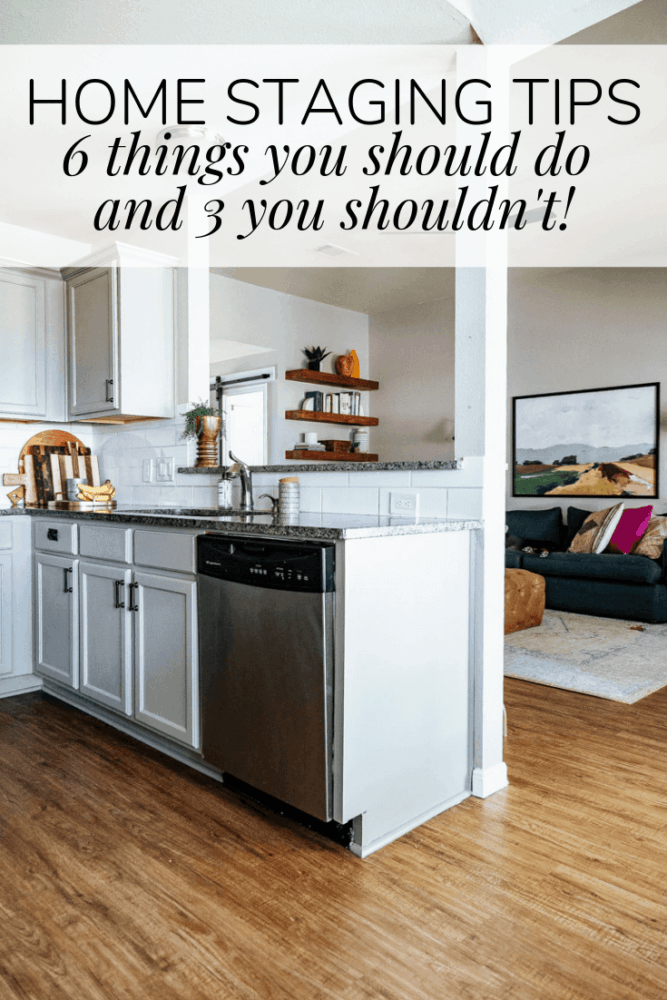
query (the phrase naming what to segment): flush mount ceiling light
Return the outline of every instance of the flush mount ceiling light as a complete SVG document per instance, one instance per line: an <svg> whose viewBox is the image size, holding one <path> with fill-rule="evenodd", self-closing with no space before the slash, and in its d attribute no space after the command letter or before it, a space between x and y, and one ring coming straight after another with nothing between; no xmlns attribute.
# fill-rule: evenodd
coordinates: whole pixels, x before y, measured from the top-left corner
<svg viewBox="0 0 667 1000"><path fill-rule="evenodd" d="M198 125L176 125L172 126L168 126L159 133L157 137L158 144L172 141L177 142L187 141L210 145L223 144L225 140L220 134L207 127Z"/></svg>
<svg viewBox="0 0 667 1000"><path fill-rule="evenodd" d="M315 252L334 258L350 255L359 255L355 252L333 244L326 244L313 249Z"/></svg>

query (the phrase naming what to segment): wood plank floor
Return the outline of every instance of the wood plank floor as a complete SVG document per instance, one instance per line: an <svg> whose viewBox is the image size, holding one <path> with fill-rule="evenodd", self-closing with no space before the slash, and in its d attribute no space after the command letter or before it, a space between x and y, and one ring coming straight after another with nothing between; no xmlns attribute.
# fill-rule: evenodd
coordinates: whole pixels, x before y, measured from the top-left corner
<svg viewBox="0 0 667 1000"><path fill-rule="evenodd" d="M77 711L36 694L0 701L0 999L59 1000L488 1000L661 1000L667 997L667 688L631 707L512 680L507 683L509 788L486 801L468 800L366 860L234 797L214 782L172 762Z"/></svg>

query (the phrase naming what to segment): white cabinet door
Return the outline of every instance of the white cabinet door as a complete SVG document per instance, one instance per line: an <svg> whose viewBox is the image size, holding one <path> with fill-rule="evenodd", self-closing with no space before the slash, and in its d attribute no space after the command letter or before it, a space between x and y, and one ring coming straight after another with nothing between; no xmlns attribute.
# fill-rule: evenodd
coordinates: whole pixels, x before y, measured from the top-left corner
<svg viewBox="0 0 667 1000"><path fill-rule="evenodd" d="M76 417L117 411L119 407L118 362L118 302L117 273L115 268L92 268L70 279L67 286L68 311L70 391L70 416Z"/></svg>
<svg viewBox="0 0 667 1000"><path fill-rule="evenodd" d="M46 355L45 332L45 283L43 279L8 269L0 269L0 394L0 417L46 417Z"/></svg>
<svg viewBox="0 0 667 1000"><path fill-rule="evenodd" d="M132 663L131 618L129 605L131 570L107 564L81 561L79 567L80 613L80 691L89 698L128 715L132 714Z"/></svg>
<svg viewBox="0 0 667 1000"><path fill-rule="evenodd" d="M5 553L0 553L0 676L13 672L13 657L12 628L13 624L12 605L13 582L12 577L12 555Z"/></svg>
<svg viewBox="0 0 667 1000"><path fill-rule="evenodd" d="M199 706L197 675L196 583L188 579L136 572L133 604L137 609L134 615L135 673L135 719L155 730L192 747L199 747Z"/></svg>
<svg viewBox="0 0 667 1000"><path fill-rule="evenodd" d="M77 559L66 557L40 554L35 557L36 625L36 671L74 689L79 687L78 589Z"/></svg>

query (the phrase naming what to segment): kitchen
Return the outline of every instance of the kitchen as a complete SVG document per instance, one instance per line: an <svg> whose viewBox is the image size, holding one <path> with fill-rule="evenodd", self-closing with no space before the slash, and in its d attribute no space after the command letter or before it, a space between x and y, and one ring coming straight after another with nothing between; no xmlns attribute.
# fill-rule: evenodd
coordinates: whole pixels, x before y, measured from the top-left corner
<svg viewBox="0 0 667 1000"><path fill-rule="evenodd" d="M297 791L278 794L283 764L269 776L269 751L259 769L244 771L243 759L228 770L231 776L320 820L345 827L352 852L364 857L472 793L487 795L474 754L472 588L480 557L480 459L454 459L453 421L430 422L427 435L438 439L406 462L410 433L380 438L380 463L337 462L335 469L281 458L311 425L278 418L299 406L305 388L284 377L304 365L300 353L317 336L336 356L356 347L364 376L383 342L399 355L383 365L390 383L416 379L401 359L401 324L436 306L453 322L453 273L391 275L391 284L378 272L372 294L359 280L339 281L336 303L318 302L305 287L293 294L227 274L210 273L210 378L236 376L261 364L276 372L267 387L266 460L252 469L256 513L221 514L214 509L220 471L194 470L193 448L181 442L185 404L177 403L183 294L175 292L191 276L174 264L118 244L61 271L6 269L5 330L20 312L28 337L10 338L3 384L3 469L16 473L17 444L46 426L66 429L99 459L101 479L116 485L118 507L105 512L3 507L3 697L41 689L209 775L224 780L225 751L206 753L206 727L214 731L198 663L215 661L222 639L212 626L218 618L215 604L201 614L202 566L195 553L203 535L238 551L260 538L272 566L299 550L333 558L336 576L322 592L331 605L314 626L321 648L311 672L320 708L311 751L319 755L320 805L311 808ZM298 475L302 497L298 523L281 523L259 499L270 505L284 471ZM288 670L280 694L268 687L263 716L279 731L297 707ZM293 602L281 662L305 661L302 606ZM391 493L419 500L419 517L396 516ZM298 275L287 270L281 279L295 292ZM501 788L507 779L497 764L493 781ZM250 641L246 660L263 660ZM300 277L327 286L325 274ZM373 297L391 309L373 314ZM375 413L375 403L363 392L364 405ZM246 619L246 642L257 631ZM9 373L21 370L31 376L18 381ZM423 334L434 328L427 316Z"/></svg>

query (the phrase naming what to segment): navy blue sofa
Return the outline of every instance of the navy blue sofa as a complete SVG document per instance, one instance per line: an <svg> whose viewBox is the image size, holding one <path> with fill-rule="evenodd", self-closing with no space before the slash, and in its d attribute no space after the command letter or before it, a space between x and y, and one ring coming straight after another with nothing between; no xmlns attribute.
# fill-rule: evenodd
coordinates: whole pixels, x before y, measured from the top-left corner
<svg viewBox="0 0 667 1000"><path fill-rule="evenodd" d="M543 543L553 549L546 558L512 549L506 549L506 567L525 569L542 575L546 582L546 608L607 617L630 619L651 623L667 623L667 541L659 560L630 555L569 553L566 549L590 512L571 507L567 511L567 522L563 524L560 507L537 511L519 510L506 512L508 533L537 548Z"/></svg>

